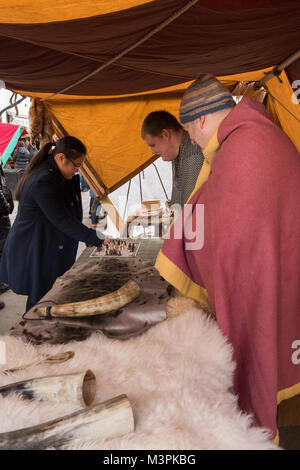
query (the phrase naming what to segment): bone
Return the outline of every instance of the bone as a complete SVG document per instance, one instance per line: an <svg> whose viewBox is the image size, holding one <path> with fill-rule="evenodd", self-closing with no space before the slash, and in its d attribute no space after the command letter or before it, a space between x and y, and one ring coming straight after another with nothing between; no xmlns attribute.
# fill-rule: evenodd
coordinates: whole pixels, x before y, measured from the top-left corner
<svg viewBox="0 0 300 470"><path fill-rule="evenodd" d="M83 442L89 439L94 440L105 440L121 436L134 431L134 421L133 412L129 401L126 395L121 395L91 407L36 426L0 434L0 450L40 450L48 448L53 448L57 449L61 448L68 443L75 441Z"/></svg>
<svg viewBox="0 0 300 470"><path fill-rule="evenodd" d="M14 368L7 369L1 372L6 374L11 373L31 367L42 364L57 364L65 362L74 357L75 353L72 351L69 351L61 353L51 356L49 356L43 359L41 359L31 363L18 366Z"/></svg>
<svg viewBox="0 0 300 470"><path fill-rule="evenodd" d="M25 399L35 399L41 401L45 401L66 403L70 403L81 406L90 406L94 399L96 391L96 381L95 376L91 370L87 370L86 372L56 376L52 376L35 378L19 382L12 383L6 386L0 387L0 395L5 396L15 393L20 394Z"/></svg>

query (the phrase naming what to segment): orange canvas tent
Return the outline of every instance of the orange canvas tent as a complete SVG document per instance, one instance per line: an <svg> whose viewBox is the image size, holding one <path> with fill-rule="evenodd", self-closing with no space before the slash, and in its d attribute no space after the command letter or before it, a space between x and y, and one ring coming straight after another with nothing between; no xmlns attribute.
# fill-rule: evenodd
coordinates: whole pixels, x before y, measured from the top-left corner
<svg viewBox="0 0 300 470"><path fill-rule="evenodd" d="M83 0L79 2L61 0L55 1L55 8L46 0L14 0L1 5L0 65L0 77L9 89L24 96L35 98L35 105L42 111L35 116L42 134L48 135L45 129L48 118L56 133L74 135L83 140L88 150L87 162L83 170L85 176L104 204L109 202L109 194L127 181L157 158L152 155L140 137L140 128L145 115L156 109L166 109L177 116L181 97L188 84L200 73L214 73L232 92L253 94L253 84L263 80L269 72L271 76L258 91L267 92L264 101L273 119L283 128L300 152L300 111L294 87L300 68L300 15L298 1L258 0L247 1L193 0ZM284 67L277 67L291 57Z"/></svg>

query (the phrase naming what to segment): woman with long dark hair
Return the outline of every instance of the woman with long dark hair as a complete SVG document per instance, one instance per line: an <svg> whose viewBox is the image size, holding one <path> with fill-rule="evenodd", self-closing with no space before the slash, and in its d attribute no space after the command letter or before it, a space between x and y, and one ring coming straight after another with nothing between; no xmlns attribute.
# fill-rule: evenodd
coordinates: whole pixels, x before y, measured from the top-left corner
<svg viewBox="0 0 300 470"><path fill-rule="evenodd" d="M0 268L0 281L5 282L16 294L28 295L27 310L37 303L51 288L57 277L61 276L72 266L75 261L79 241L83 241L89 246L101 246L105 237L82 224L82 208L79 177L75 174L84 162L86 155L86 149L82 142L73 136L67 136L54 143L48 143L32 158L25 172L16 189L16 198L19 202L18 213L4 246Z"/></svg>

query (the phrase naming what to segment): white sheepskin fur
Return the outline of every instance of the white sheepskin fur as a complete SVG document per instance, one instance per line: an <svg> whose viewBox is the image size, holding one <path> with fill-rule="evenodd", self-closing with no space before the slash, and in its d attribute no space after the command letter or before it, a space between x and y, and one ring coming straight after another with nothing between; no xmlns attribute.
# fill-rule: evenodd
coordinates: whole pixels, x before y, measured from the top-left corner
<svg viewBox="0 0 300 470"><path fill-rule="evenodd" d="M270 434L265 430L251 425L251 417L238 409L236 397L227 390L232 386L234 367L231 348L214 321L208 318L201 310L195 309L180 316L156 325L141 336L125 341L113 340L96 333L83 342L70 342L65 345L50 345L34 346L12 336L0 337L6 344L6 365L0 365L1 370L37 360L43 355L50 355L69 350L76 352L74 358L65 363L35 366L9 375L0 374L0 386L35 377L81 372L91 369L97 378L97 392L93 405L121 394L126 394L131 402L135 421L135 431L122 437L101 441L94 436L88 441L74 441L68 445L67 449L104 449L109 450L150 449L187 450L234 449L238 450L255 449L275 450L279 448L270 440ZM0 397L0 433L40 424L68 414L79 409L73 405L22 400L19 396Z"/></svg>

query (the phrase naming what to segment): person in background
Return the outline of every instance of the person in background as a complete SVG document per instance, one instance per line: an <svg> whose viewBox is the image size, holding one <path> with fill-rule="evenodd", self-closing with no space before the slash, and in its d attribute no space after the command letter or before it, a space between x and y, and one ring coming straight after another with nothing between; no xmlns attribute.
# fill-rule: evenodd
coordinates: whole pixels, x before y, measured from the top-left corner
<svg viewBox="0 0 300 470"><path fill-rule="evenodd" d="M29 151L31 158L34 156L37 151L37 148L33 147L30 141L30 137L29 139L26 140L28 140L28 144L27 149ZM26 146L26 143L25 144Z"/></svg>
<svg viewBox="0 0 300 470"><path fill-rule="evenodd" d="M96 228L99 222L99 220L101 220L105 218L107 214L100 202L98 198L96 198L94 193L91 188L90 191L90 205L89 212L91 220L91 227Z"/></svg>
<svg viewBox="0 0 300 470"><path fill-rule="evenodd" d="M23 141L24 142L26 147L29 152L31 157L29 158L32 158L37 151L37 147L36 149L31 143L29 132L25 129L27 128L23 128L18 143L21 141Z"/></svg>
<svg viewBox="0 0 300 470"><path fill-rule="evenodd" d="M15 170L19 170L21 176L23 175L30 161L31 157L31 155L27 148L28 146L29 141L27 140L19 140L18 145L14 151L12 157L14 161L14 168Z"/></svg>
<svg viewBox="0 0 300 470"><path fill-rule="evenodd" d="M85 192L89 190L90 188L88 184L82 174L79 171L80 183L80 188L82 192Z"/></svg>
<svg viewBox="0 0 300 470"><path fill-rule="evenodd" d="M1 260L4 244L5 242L11 227L9 215L13 212L14 206L13 198L11 192L7 186L5 176L0 162L0 258ZM4 283L0 281L0 294L5 292L10 288ZM0 301L0 309L4 308L5 304L3 301Z"/></svg>
<svg viewBox="0 0 300 470"><path fill-rule="evenodd" d="M170 205L179 204L182 209L193 190L204 160L201 148L197 145L192 143L188 133L183 128L176 118L170 113L166 111L154 111L147 115L142 125L141 132L141 136L154 154L160 155L164 161L172 161L173 181Z"/></svg>
<svg viewBox="0 0 300 470"><path fill-rule="evenodd" d="M29 134L26 129L23 129L15 150L14 151L12 156L14 163L14 169L20 171L20 176L23 175L31 159L34 155L36 153L36 149L32 146L30 142L30 138Z"/></svg>
<svg viewBox="0 0 300 470"><path fill-rule="evenodd" d="M49 143L45 145L35 154L22 178L19 182L16 191L16 198L19 202L17 216L6 240L0 265L0 280L5 283L16 293L28 296L26 311L38 302L51 288L57 277L61 276L72 266L75 261L79 241L83 241L89 246L101 247L104 241L104 235L82 224L82 208L79 178L76 174L86 158L86 149L83 143L75 137L67 136L54 143Z"/></svg>

